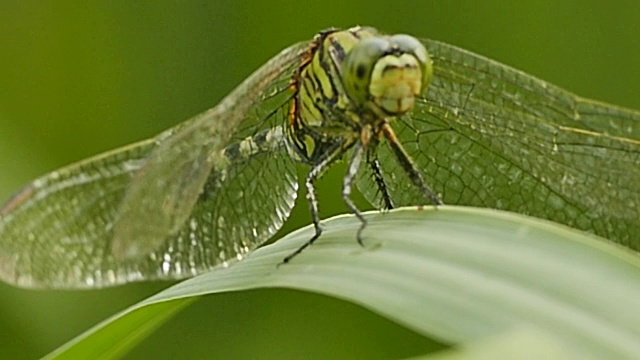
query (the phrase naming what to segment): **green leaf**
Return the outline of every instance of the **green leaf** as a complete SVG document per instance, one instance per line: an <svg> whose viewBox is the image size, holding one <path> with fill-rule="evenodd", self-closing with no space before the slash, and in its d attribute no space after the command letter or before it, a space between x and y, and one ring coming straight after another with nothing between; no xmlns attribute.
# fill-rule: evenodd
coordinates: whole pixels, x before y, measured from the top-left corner
<svg viewBox="0 0 640 360"><path fill-rule="evenodd" d="M259 249L237 264L210 272L178 284L138 304L97 326L53 354L61 358L81 355L76 350L82 346L82 356L94 358L123 353L113 350L141 324L131 318L151 320L156 316L167 316L185 305L180 299L215 293L269 287L293 288L325 294L358 304L426 336L456 345L500 335L515 328L532 328L566 347L571 353L602 358L639 358L640 351L640 258L637 254L599 238L548 222L515 214L483 209L443 206L436 209L407 208L384 214L366 213L369 224L364 233L365 248L356 244L355 233L360 223L352 216L335 217L324 222L325 233L316 243L288 264L277 267L281 260L308 239L314 231L308 227L293 233L273 244ZM157 304L167 301L165 309L159 309ZM129 347L134 340L124 343Z"/></svg>
<svg viewBox="0 0 640 360"><path fill-rule="evenodd" d="M145 306L137 311L132 310L142 304L141 303L93 328L63 346L45 358L72 359L116 359L121 357L166 321L197 299L193 297L179 299L159 302Z"/></svg>
<svg viewBox="0 0 640 360"><path fill-rule="evenodd" d="M424 355L417 357L412 357L411 360L416 360L420 359L429 360L493 360L497 358L506 359L531 360L545 359L546 360L563 360L576 358L580 358L579 353L569 348L543 331L530 328L519 328L500 335L469 344L466 344L459 348L440 352L436 354Z"/></svg>

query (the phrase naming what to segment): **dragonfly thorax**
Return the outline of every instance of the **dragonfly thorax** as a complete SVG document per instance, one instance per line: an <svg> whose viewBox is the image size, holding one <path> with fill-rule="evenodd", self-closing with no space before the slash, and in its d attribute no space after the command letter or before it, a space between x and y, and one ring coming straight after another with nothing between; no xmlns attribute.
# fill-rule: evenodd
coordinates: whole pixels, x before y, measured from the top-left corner
<svg viewBox="0 0 640 360"><path fill-rule="evenodd" d="M316 45L313 54L302 63L293 85L297 93L292 102L288 137L290 149L302 161L314 163L328 152L333 151L340 147L340 143L352 143L352 139L359 138L363 127L368 126L376 133L389 118L403 114L413 109L417 97L424 92L432 75L432 65L426 50L418 40L408 35L385 36L378 33L375 29L358 27L342 31L331 30L322 33L315 39Z"/></svg>

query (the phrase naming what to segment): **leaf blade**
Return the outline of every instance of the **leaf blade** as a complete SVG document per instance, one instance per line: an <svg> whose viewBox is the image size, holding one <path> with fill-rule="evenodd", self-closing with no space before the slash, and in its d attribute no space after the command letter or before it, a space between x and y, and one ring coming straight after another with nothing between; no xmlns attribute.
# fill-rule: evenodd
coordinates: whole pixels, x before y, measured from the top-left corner
<svg viewBox="0 0 640 360"><path fill-rule="evenodd" d="M280 241L258 250L236 265L208 273L178 284L134 306L124 313L144 310L145 305L187 297L262 287L285 287L322 293L356 303L424 335L455 344L486 338L523 325L539 328L587 356L631 357L640 355L640 311L640 259L637 254L592 236L544 221L492 210L445 206L434 210L405 209L387 214L367 214L370 224L364 234L367 247L363 249L356 244L355 233L359 223L350 216L333 218L324 223L325 233L319 241L289 264L276 268L280 260L310 236L312 230L308 228L292 233ZM102 326L113 326L108 321Z"/></svg>

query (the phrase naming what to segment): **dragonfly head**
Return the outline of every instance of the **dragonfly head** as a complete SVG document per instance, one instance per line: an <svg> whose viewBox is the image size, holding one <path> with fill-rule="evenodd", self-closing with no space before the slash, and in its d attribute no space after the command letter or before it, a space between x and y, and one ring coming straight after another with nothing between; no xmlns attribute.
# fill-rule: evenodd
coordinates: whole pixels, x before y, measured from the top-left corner
<svg viewBox="0 0 640 360"><path fill-rule="evenodd" d="M345 59L342 74L345 90L350 98L359 106L363 106L371 109L376 113L389 116L399 115L411 110L415 102L415 98L425 91L433 73L432 63L424 46L415 38L408 35L395 35L388 37L372 37L361 40L350 50Z"/></svg>

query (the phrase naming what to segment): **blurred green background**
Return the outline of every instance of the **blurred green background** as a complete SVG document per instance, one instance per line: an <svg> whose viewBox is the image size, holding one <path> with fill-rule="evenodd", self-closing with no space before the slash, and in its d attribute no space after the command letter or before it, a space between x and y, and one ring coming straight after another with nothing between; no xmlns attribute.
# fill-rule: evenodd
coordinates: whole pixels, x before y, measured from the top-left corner
<svg viewBox="0 0 640 360"><path fill-rule="evenodd" d="M469 1L326 1L320 2L278 1L58 1L54 2L3 0L0 4L0 199L4 199L33 178L69 163L152 135L216 104L230 90L275 53L294 42L311 38L319 30L333 26L371 25L387 32L400 32L441 40L494 58L584 96L640 109L640 1L550 0L507 2L501 0ZM352 304L314 294L274 289L206 297L173 319L129 355L133 358L297 357L314 358L382 358L410 356L441 346ZM166 283L130 285L114 289L78 292L27 291L0 284L0 359L26 359L42 356L108 316L167 286ZM346 211L338 195L342 170L336 169L321 181L319 193L323 218ZM284 232L309 223L306 205L297 207Z"/></svg>

